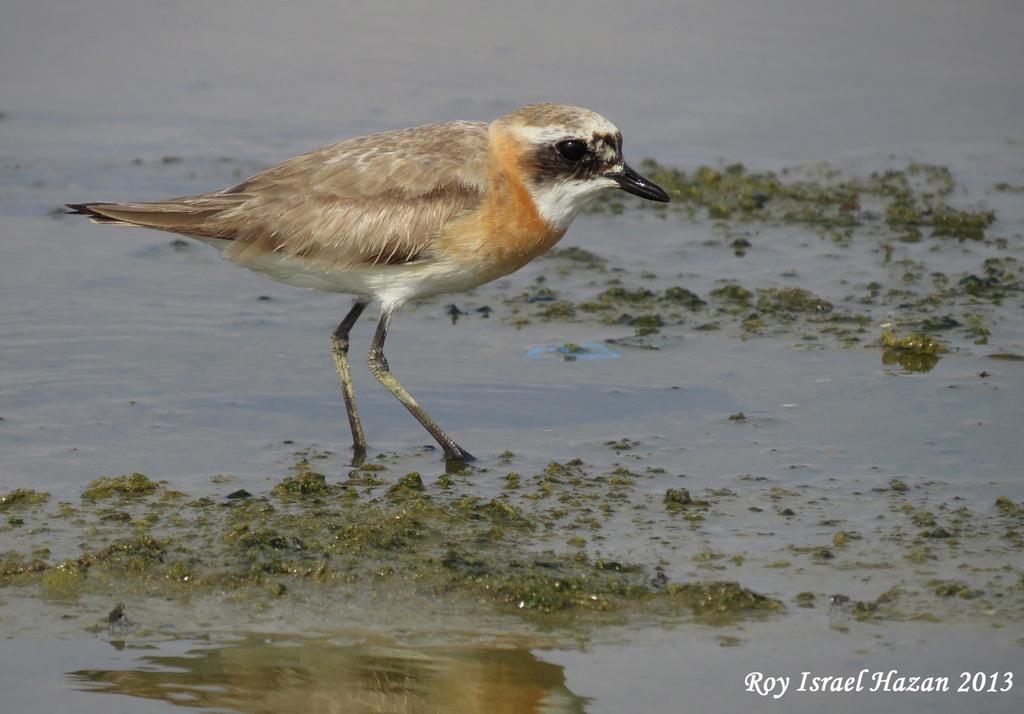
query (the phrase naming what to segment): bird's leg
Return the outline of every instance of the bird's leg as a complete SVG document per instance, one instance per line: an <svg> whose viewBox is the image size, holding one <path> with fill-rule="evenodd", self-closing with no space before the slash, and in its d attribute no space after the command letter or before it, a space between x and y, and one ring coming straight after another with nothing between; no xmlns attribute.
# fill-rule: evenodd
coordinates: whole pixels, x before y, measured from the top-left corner
<svg viewBox="0 0 1024 714"><path fill-rule="evenodd" d="M447 457L461 461L471 461L474 457L462 448L437 425L419 405L391 372L383 350L391 315L390 311L383 311L367 358L368 365L374 376L395 395L398 400L409 410L443 448Z"/></svg>
<svg viewBox="0 0 1024 714"><path fill-rule="evenodd" d="M356 404L348 360L349 332L362 313L366 306L367 302L357 301L332 334L331 341L332 354L339 377L353 440L353 448L357 459L365 456L367 445Z"/></svg>

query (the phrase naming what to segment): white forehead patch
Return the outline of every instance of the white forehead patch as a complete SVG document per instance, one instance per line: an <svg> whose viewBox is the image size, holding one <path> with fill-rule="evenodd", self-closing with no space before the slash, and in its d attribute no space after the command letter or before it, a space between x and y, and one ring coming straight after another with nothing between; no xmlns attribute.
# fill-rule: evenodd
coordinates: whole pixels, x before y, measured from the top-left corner
<svg viewBox="0 0 1024 714"><path fill-rule="evenodd" d="M608 120L597 114L591 114L575 123L572 128L560 125L553 125L541 127L531 126L519 126L515 128L515 132L536 146L572 137L577 137L589 141L594 134L602 134L613 135L618 133L618 129Z"/></svg>
<svg viewBox="0 0 1024 714"><path fill-rule="evenodd" d="M568 180L530 187L529 191L540 215L549 224L558 230L565 230L582 209L594 199L603 190L616 187L618 183L604 176L585 180Z"/></svg>

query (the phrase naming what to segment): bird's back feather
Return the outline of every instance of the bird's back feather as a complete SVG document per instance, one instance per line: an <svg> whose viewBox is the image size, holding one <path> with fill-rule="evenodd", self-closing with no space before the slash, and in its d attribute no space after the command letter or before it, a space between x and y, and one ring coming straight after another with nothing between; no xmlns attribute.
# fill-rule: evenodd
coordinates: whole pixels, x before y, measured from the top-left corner
<svg viewBox="0 0 1024 714"><path fill-rule="evenodd" d="M72 213L87 215L97 223L142 226L228 242L223 255L243 264L265 260L270 253L316 265L320 270L334 270L357 266L403 263L418 259L451 220L478 206L487 187L488 149L487 125L479 122L456 121L370 135L337 143L283 162L223 191L148 203L103 203L69 204Z"/></svg>

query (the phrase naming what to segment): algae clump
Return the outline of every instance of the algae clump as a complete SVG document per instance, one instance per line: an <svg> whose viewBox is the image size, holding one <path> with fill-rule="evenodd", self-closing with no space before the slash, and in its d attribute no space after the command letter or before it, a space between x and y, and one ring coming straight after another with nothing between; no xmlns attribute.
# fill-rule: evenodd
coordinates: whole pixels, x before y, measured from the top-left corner
<svg viewBox="0 0 1024 714"><path fill-rule="evenodd" d="M990 210L974 212L952 210L948 208L937 212L932 216L932 232L934 236L954 237L960 240L974 240L979 241L984 238L984 230L990 226L995 220L994 212Z"/></svg>
<svg viewBox="0 0 1024 714"><path fill-rule="evenodd" d="M665 589L666 595L674 601L685 604L693 613L706 619L716 619L741 613L778 611L784 608L782 603L772 598L762 595L731 581L709 581L705 582L670 584Z"/></svg>
<svg viewBox="0 0 1024 714"><path fill-rule="evenodd" d="M0 513L4 512L13 507L35 505L45 503L50 497L49 492L41 492L30 489L19 488L0 496Z"/></svg>
<svg viewBox="0 0 1024 714"><path fill-rule="evenodd" d="M707 304L706 301L702 300L697 294L687 289L677 286L666 288L663 295L663 300L679 304L691 310L698 310Z"/></svg>
<svg viewBox="0 0 1024 714"><path fill-rule="evenodd" d="M1004 516L1024 518L1024 503L1020 504L1016 503L1008 497L1000 495L995 499L995 506L999 513Z"/></svg>
<svg viewBox="0 0 1024 714"><path fill-rule="evenodd" d="M319 473L302 469L293 476L287 476L273 488L273 494L279 497L292 497L325 494L330 490L324 475Z"/></svg>
<svg viewBox="0 0 1024 714"><path fill-rule="evenodd" d="M570 320L576 317L576 309L572 302L564 300L556 300L548 304L541 312L539 316L543 319L548 320Z"/></svg>
<svg viewBox="0 0 1024 714"><path fill-rule="evenodd" d="M967 584L961 581L947 581L945 582L936 582L934 591L939 597L948 598L956 596L965 599L972 599L978 596L979 592L971 589Z"/></svg>
<svg viewBox="0 0 1024 714"><path fill-rule="evenodd" d="M636 336L645 336L658 333L660 327L665 325L660 315L656 314L646 314L630 318L628 324L636 328L635 331Z"/></svg>
<svg viewBox="0 0 1024 714"><path fill-rule="evenodd" d="M750 291L737 284L733 283L715 289L711 291L710 295L721 300L743 306L748 306L753 295Z"/></svg>
<svg viewBox="0 0 1024 714"><path fill-rule="evenodd" d="M82 493L82 498L86 500L98 500L118 496L139 496L153 493L158 489L158 485L142 473L135 472L131 474L114 477L102 477L93 481L89 485Z"/></svg>
<svg viewBox="0 0 1024 714"><path fill-rule="evenodd" d="M598 295L598 299L605 302L621 302L633 304L638 304L648 302L652 300L656 297L653 292L645 288L640 288L632 290L619 286L604 291Z"/></svg>
<svg viewBox="0 0 1024 714"><path fill-rule="evenodd" d="M896 350L913 352L917 354L936 355L944 353L948 351L944 344L929 335L921 333L912 333L902 337L897 337L894 332L886 328L882 334L881 341L884 347Z"/></svg>
<svg viewBox="0 0 1024 714"><path fill-rule="evenodd" d="M44 572L40 582L44 595L51 598L64 599L76 597L80 593L86 577L86 567L76 560L65 560L55 565Z"/></svg>
<svg viewBox="0 0 1024 714"><path fill-rule="evenodd" d="M690 493L687 489L682 488L678 489L673 489L669 488L665 494L663 500L667 508L672 509L679 509L693 503Z"/></svg>
<svg viewBox="0 0 1024 714"><path fill-rule="evenodd" d="M29 559L24 554L13 551L0 553L0 578L9 577L31 573L39 572L45 570L50 566L42 559L36 558Z"/></svg>
<svg viewBox="0 0 1024 714"><path fill-rule="evenodd" d="M792 312L827 313L832 311L832 304L822 299L805 289L797 287L775 289L777 288L762 289L756 304L756 309L763 313Z"/></svg>
<svg viewBox="0 0 1024 714"><path fill-rule="evenodd" d="M596 266L607 262L604 258L588 250L575 246L570 246L562 248L554 248L547 253L547 257L552 258L559 258L569 260L586 264L590 266Z"/></svg>
<svg viewBox="0 0 1024 714"><path fill-rule="evenodd" d="M883 326L883 331L879 342L883 348L882 362L887 365L899 364L909 371L923 372L931 370L939 361L940 355L948 351L945 345L930 335L919 333L911 333L900 338L887 326Z"/></svg>
<svg viewBox="0 0 1024 714"><path fill-rule="evenodd" d="M399 478L397 483L390 487L387 492L387 497L394 500L412 497L418 498L422 497L425 492L425 488L421 476L418 472L411 472Z"/></svg>
<svg viewBox="0 0 1024 714"><path fill-rule="evenodd" d="M145 535L130 539L116 540L104 548L86 553L77 561L85 568L100 564L119 569L145 573L152 566L163 562L166 550L164 544L149 535Z"/></svg>

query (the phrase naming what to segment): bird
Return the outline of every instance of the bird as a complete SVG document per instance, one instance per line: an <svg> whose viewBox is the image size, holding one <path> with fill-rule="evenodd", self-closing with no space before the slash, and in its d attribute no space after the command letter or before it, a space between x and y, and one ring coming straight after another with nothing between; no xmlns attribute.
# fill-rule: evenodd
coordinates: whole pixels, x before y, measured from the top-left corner
<svg viewBox="0 0 1024 714"><path fill-rule="evenodd" d="M378 302L381 312L366 360L371 372L425 428L443 449L446 458L466 463L474 458L441 429L392 373L383 348L393 315L403 303L417 298L471 289L517 270L556 245L583 208L608 189L619 189L654 202L669 202L667 192L631 168L622 157L622 133L605 117L582 107L546 102L525 105L490 122L457 120L371 134L342 141L279 163L227 189L151 202L94 202L66 204L69 213L87 216L97 224L144 227L186 235L220 249L226 259L289 285L354 296L354 304L331 335L331 349L343 396L356 459L365 458L367 442L355 400L348 357L350 331L370 302Z"/></svg>

